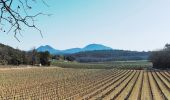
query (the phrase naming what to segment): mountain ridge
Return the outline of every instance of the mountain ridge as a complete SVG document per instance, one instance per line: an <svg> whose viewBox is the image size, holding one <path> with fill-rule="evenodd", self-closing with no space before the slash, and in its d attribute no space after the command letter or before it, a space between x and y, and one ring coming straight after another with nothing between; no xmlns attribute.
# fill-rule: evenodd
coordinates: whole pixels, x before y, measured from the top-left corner
<svg viewBox="0 0 170 100"><path fill-rule="evenodd" d="M38 52L43 52L47 51L51 54L71 54L80 52L84 51L88 51L101 50L114 50L112 48L101 44L90 44L88 45L84 46L86 47L80 48L72 48L64 50L59 50L54 48L49 45L41 46L36 49Z"/></svg>
<svg viewBox="0 0 170 100"><path fill-rule="evenodd" d="M49 45L44 45L46 46L41 46L36 49L38 52L43 52L47 51L51 54L60 53L60 50L55 49Z"/></svg>

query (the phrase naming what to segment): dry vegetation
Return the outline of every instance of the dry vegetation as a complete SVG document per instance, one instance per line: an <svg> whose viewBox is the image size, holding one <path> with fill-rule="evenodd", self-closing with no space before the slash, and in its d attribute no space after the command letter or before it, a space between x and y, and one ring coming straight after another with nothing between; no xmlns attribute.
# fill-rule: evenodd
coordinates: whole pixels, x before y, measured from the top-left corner
<svg viewBox="0 0 170 100"><path fill-rule="evenodd" d="M38 68L27 68L5 68L7 69L1 68L0 71L0 100L7 100L12 99L20 100L27 99L31 99L35 100L40 99L47 100L51 99L60 100L66 99L71 100L81 100L79 99L90 100L100 99L109 100L121 100L125 99L134 100L159 100L170 99L170 71L158 71L136 70L132 70L110 69L83 69L61 68L54 67Z"/></svg>

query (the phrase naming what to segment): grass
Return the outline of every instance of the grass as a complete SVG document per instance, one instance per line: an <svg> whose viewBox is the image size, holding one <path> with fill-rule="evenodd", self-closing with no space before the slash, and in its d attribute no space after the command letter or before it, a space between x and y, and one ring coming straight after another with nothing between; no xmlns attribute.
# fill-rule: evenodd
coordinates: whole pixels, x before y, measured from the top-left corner
<svg viewBox="0 0 170 100"><path fill-rule="evenodd" d="M52 65L64 68L74 68L89 69L110 69L114 68L125 69L144 69L151 68L152 66L152 64L150 62L146 61L119 61L105 62L89 63L84 63L72 62L58 61L54 61L53 60Z"/></svg>

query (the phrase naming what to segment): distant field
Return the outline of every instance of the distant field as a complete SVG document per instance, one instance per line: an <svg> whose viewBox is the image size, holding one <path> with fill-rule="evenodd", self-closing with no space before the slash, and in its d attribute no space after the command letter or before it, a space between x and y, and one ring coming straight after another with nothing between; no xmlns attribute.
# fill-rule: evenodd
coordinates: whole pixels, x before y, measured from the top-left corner
<svg viewBox="0 0 170 100"><path fill-rule="evenodd" d="M152 66L152 64L150 62L142 60L143 61L118 61L106 62L90 63L86 63L70 62L58 61L54 61L53 60L52 65L57 66L64 68L76 68L91 69L110 69L114 68L125 69L144 69L151 68Z"/></svg>
<svg viewBox="0 0 170 100"><path fill-rule="evenodd" d="M170 71L157 71L141 70L119 69L76 69L70 68L48 67L41 67L33 68L27 67L25 68L0 68L0 100L11 100L9 99L16 100L39 100L37 99L46 100L54 99L57 100L61 100L65 99L70 100L82 100L80 99L91 100L99 99L108 100L110 99L115 100L121 100L125 99L134 100L161 100L170 99Z"/></svg>

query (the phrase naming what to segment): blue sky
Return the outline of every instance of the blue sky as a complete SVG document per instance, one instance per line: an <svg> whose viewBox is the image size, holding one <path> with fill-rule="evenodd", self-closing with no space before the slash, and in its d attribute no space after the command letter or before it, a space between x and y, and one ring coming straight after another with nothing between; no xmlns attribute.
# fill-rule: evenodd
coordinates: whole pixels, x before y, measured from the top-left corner
<svg viewBox="0 0 170 100"><path fill-rule="evenodd" d="M34 47L38 47L38 46L47 44L52 46L58 49L65 49L75 47L83 47L88 44L93 43L97 43L106 45L111 47L115 49L138 50L140 51L145 50L145 51L158 49L163 47L166 43L170 43L170 12L169 14L170 8L170 0L46 0L46 1L50 7L47 7L40 3L37 3L38 6L33 6L36 10L31 12L30 14L40 11L51 14L53 15L49 17L45 16L38 17L36 22L39 28L42 30L44 38L41 38L40 34L35 30L30 29L26 27L22 33L23 37L18 36L22 42L17 42L13 36L13 33L8 34L0 33L0 42L11 46L15 48L17 47L23 50L28 50Z"/></svg>

